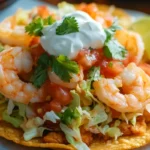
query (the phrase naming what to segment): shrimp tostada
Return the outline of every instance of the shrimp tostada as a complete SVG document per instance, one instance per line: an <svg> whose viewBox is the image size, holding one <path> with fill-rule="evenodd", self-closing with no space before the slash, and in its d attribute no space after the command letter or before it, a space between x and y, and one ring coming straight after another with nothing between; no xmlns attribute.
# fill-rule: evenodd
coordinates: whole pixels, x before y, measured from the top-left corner
<svg viewBox="0 0 150 150"><path fill-rule="evenodd" d="M126 13L113 7L103 6L92 4L86 4L72 5L64 2L59 5L59 10L50 10L45 6L39 6L29 11L19 9L16 14L4 20L0 25L0 102L1 121L0 122L0 136L19 144L33 147L54 148L52 149L103 150L108 149L117 150L130 149L142 146L150 142L150 128L149 123L150 119L150 66L143 60L144 46L142 39L139 34L126 29L132 19ZM118 19L116 19L117 12L119 12Z"/></svg>

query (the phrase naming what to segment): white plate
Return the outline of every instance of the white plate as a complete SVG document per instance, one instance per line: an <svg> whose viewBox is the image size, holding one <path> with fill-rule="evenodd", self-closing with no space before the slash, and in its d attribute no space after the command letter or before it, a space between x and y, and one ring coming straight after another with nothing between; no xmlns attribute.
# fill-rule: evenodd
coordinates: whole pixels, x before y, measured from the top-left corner
<svg viewBox="0 0 150 150"><path fill-rule="evenodd" d="M43 2L39 0L17 0L17 2L16 2L10 6L6 8L5 9L0 11L0 21L1 21L5 18L15 13L15 11L19 8L29 9L35 6L44 4L49 6L53 8L57 8L56 7L45 2ZM46 150L46 149L30 148L22 146L15 144L12 142L6 140L2 138L0 138L0 150ZM145 15L144 13L136 11L128 10L126 11L131 15L135 17L140 17ZM147 147L143 147L139 149L135 149L138 150L150 150L150 146L145 146Z"/></svg>

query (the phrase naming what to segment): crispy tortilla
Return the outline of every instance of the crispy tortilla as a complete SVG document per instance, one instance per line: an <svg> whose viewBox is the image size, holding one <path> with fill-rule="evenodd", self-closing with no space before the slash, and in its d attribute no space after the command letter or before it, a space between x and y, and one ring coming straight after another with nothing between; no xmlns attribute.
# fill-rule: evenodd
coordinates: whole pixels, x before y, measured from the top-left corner
<svg viewBox="0 0 150 150"><path fill-rule="evenodd" d="M36 138L29 141L25 141L23 138L23 132L21 129L15 128L12 125L1 120L1 115L0 118L0 136L15 143L26 146L31 147L50 148L54 149L74 150L74 148L70 145L61 144L55 143L44 143L42 139L43 138ZM90 145L90 149L93 150L110 150L108 149L115 150L126 150L140 147L150 143L150 123L147 128L147 130L145 134L141 136L126 136L120 137L116 142L115 140L101 141L96 140ZM121 9L115 8L112 14L115 16L118 16L122 21L124 25L124 26L128 26L131 22L131 18L125 11ZM98 5L98 8L103 11L107 11L106 12L109 10L110 6L104 5Z"/></svg>
<svg viewBox="0 0 150 150"><path fill-rule="evenodd" d="M68 145L53 143L44 143L42 140L42 138L36 138L32 140L28 141L25 141L23 138L23 132L21 129L15 128L11 125L3 121L0 121L0 136L6 138L4 139L10 140L18 144L30 147L34 147L49 148L55 149L74 150L74 149L72 146ZM116 150L126 150L140 147L150 143L150 123L147 128L147 131L144 135L140 136L131 136L121 137L116 141L112 140L106 141L108 142L102 141L96 141L96 140L90 145L91 150L109 150L107 149Z"/></svg>

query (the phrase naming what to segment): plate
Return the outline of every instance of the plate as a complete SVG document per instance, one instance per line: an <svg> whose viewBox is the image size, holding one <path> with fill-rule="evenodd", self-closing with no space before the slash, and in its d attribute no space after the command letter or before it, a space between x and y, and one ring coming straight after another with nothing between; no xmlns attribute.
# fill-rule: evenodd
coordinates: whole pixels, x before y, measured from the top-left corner
<svg viewBox="0 0 150 150"><path fill-rule="evenodd" d="M5 18L15 13L15 11L19 8L29 9L36 6L41 5L46 5L50 7L55 9L57 7L49 4L49 3L38 0L17 0L15 3L8 7L3 10L0 10L0 21L1 21ZM0 150L49 150L47 149L35 148L31 148L18 145L13 143L13 142L6 140L2 138L0 138ZM141 12L129 10L126 10L130 15L137 18L137 17L141 17L146 15L146 14ZM150 150L150 145L146 146L135 150Z"/></svg>

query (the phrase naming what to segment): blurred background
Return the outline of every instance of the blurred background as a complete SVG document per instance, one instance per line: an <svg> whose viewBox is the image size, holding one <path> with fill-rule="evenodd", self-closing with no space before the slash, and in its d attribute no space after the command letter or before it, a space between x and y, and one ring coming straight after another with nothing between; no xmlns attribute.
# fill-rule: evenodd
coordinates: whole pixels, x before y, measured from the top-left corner
<svg viewBox="0 0 150 150"><path fill-rule="evenodd" d="M111 5L116 5L118 7L129 9L141 11L147 13L149 13L150 15L150 0L66 0L67 2L74 3L79 3L84 2L89 3L93 2L106 4ZM0 9L2 9L9 5L10 5L16 1L18 0L0 0ZM65 1L63 0L43 0L46 1L52 4L56 5L60 2ZM34 0L36 1L38 0Z"/></svg>

